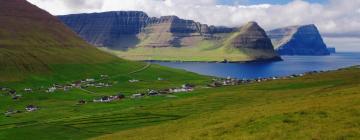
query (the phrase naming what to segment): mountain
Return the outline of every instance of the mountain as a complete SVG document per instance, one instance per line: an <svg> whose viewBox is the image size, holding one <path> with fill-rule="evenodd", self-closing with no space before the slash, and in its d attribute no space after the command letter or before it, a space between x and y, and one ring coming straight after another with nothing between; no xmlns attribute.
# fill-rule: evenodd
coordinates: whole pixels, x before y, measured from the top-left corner
<svg viewBox="0 0 360 140"><path fill-rule="evenodd" d="M87 14L78 14L59 16L60 19L88 42L101 47L106 47L106 50L116 54L121 57L134 60L151 60L174 61L243 61L266 60L278 60L279 58L272 48L269 49L271 43L265 45L258 42L249 45L251 49L243 44L237 44L243 46L233 46L233 40L240 34L246 34L245 32L241 33L241 28L234 28L211 26L190 20L182 19L176 16L149 17L146 13L138 11L120 11L116 12L93 13ZM267 36L262 34L265 39Z"/></svg>
<svg viewBox="0 0 360 140"><path fill-rule="evenodd" d="M312 25L293 26L282 28L272 30L267 32L267 33L271 39L277 51L280 55L328 55L330 54L325 43L324 42L317 28L314 24L310 24Z"/></svg>
<svg viewBox="0 0 360 140"><path fill-rule="evenodd" d="M149 17L146 13L139 11L120 11L118 12L109 12L85 14L78 14L59 16L60 19L82 37L89 42L98 46L104 46L116 49L126 49L130 47L134 47L139 45L139 41L144 40L145 43L140 44L143 46L148 46L155 47L189 45L191 44L180 44L181 40L186 40L186 38L196 38L203 37L210 34L217 33L228 33L234 31L235 28L231 28L210 26L189 20L184 20L174 16L164 16L159 18Z"/></svg>
<svg viewBox="0 0 360 140"><path fill-rule="evenodd" d="M82 63L86 64L107 62L116 59L115 57L99 50L85 42L59 20L55 17L24 0L0 0L0 77L0 81L13 80L19 80L19 78L25 78L22 76L31 73L47 73L52 71L50 64L69 64Z"/></svg>
<svg viewBox="0 0 360 140"><path fill-rule="evenodd" d="M276 53L270 39L267 35L265 31L255 22L249 22L249 23L242 27L240 29L237 35L233 38L232 42L231 42L234 48L237 48L244 51L248 50L255 51L260 50L268 54L273 54L274 56L272 57L276 58Z"/></svg>

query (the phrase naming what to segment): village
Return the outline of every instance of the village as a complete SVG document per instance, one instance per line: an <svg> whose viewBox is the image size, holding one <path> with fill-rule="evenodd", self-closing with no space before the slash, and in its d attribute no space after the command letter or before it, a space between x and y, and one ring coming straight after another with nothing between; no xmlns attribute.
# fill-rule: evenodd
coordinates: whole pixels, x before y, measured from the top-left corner
<svg viewBox="0 0 360 140"><path fill-rule="evenodd" d="M76 88L81 89L85 89L90 87L101 88L107 88L112 87L112 82L103 82L110 78L108 75L100 75L100 79L90 78L81 80L68 84L54 84L47 88L40 88L35 90L31 88L25 88L20 92L13 89L4 87L0 87L0 96L11 96L12 100L16 101L20 101L22 97L22 94L41 93L54 93L57 91L62 92L60 91L66 92L72 89ZM115 95L109 96L101 96L92 100L86 100L82 99L77 101L77 105L83 105L89 103L108 103L122 100L126 98L135 99L140 99L144 97L161 96L177 94L188 93L194 91L197 85L187 83L178 87L163 89L162 90L148 89L146 91L134 93L127 96L123 93L119 93ZM238 79L229 77L225 78L215 78L204 88L215 88L229 86L234 86L248 84L257 83L274 80L285 79L289 79L319 73L328 72L326 71L313 71L300 74L296 74L288 76L280 77L259 78L253 79ZM12 109L9 109L3 114L8 117L12 115L24 112L34 112L40 109L40 107L35 105L28 105L24 107L24 111ZM132 83L142 82L141 80L132 79L127 82ZM158 81L163 81L163 78L157 78Z"/></svg>

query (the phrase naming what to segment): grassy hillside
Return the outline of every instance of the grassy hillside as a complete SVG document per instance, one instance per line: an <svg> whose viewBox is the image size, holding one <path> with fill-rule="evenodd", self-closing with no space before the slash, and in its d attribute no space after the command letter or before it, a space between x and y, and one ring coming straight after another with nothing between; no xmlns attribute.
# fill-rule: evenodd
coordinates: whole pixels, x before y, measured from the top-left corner
<svg viewBox="0 0 360 140"><path fill-rule="evenodd" d="M232 61L249 61L254 59L240 51L228 51L222 47L217 46L220 42L212 41L205 41L207 40L199 42L196 46L188 47L163 47L159 48L145 47L138 47L124 51L118 51L102 48L104 50L108 52L118 56L122 58L133 60L150 60L171 61L208 61L219 62L225 59Z"/></svg>
<svg viewBox="0 0 360 140"><path fill-rule="evenodd" d="M115 50L104 48L100 48L119 57L131 60L148 60L171 61L197 61L216 62L220 62L226 60L235 62L240 61L251 61L259 59L267 59L273 57L273 52L270 51L268 52L264 50L248 49L244 48L240 50L229 46L231 46L231 42L234 36L235 36L239 33L233 33L224 36L228 36L220 40L204 40L200 41L193 46L183 47L160 47L156 48L148 47L140 47L131 48L127 50Z"/></svg>
<svg viewBox="0 0 360 140"><path fill-rule="evenodd" d="M25 79L31 74L49 74L54 72L51 65L66 64L89 64L108 63L114 61L121 61L113 56L98 50L94 47L89 45L64 25L59 20L48 13L27 2L26 0L4 0L0 2L0 65L0 82L13 81L20 81Z"/></svg>
<svg viewBox="0 0 360 140"><path fill-rule="evenodd" d="M90 103L83 105L76 105L77 101L81 99L91 100L102 95L113 95L123 90L128 95L142 89L149 88L159 88L178 85L182 82L198 79L198 81L192 81L200 85L207 79L200 79L195 75L186 79L182 78L180 70L175 74L171 72L156 73L170 79L163 81L151 80L156 77L154 69L147 69L136 74L122 75L111 79L120 82L109 89L88 89L96 93L89 93L76 89L65 92L57 92L53 94L36 93L26 94L18 102L3 94L0 97L0 111L12 108L22 110L26 104L35 104L41 107L40 111L12 115L11 117L0 116L0 139L86 139L90 138L99 139L224 139L346 139L358 139L360 135L359 119L360 101L360 68L350 68L338 71L306 76L294 79L270 81L261 83L212 89L198 87L195 91L187 94L177 94L173 96L167 96L147 97L139 99L128 99L110 103ZM125 81L133 77L144 80L138 83L130 83Z"/></svg>

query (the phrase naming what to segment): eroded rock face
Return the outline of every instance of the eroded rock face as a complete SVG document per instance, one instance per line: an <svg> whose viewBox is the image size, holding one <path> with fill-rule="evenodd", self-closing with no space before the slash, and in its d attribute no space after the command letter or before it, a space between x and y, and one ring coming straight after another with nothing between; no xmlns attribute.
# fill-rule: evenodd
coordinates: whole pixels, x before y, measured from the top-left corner
<svg viewBox="0 0 360 140"><path fill-rule="evenodd" d="M255 22L249 22L249 23L242 27L241 27L239 32L240 32L233 41L232 43L235 48L241 48L260 49L273 50L274 48L269 37L267 36L265 31Z"/></svg>
<svg viewBox="0 0 360 140"><path fill-rule="evenodd" d="M264 59L269 60L281 60L281 59L277 54L275 51L271 41L264 30L255 22L250 22L245 25L241 27L235 37L231 40L231 44L233 48L236 48L250 56L258 60Z"/></svg>
<svg viewBox="0 0 360 140"><path fill-rule="evenodd" d="M123 11L125 12L107 12L103 13L83 14L77 14L65 16L60 16L60 19L67 25L71 28L83 38L92 44L100 46L113 46L122 45L126 47L130 45L139 41L136 36L136 35L142 31L150 20L148 16L143 12L139 12L135 11L133 12L129 12Z"/></svg>
<svg viewBox="0 0 360 140"><path fill-rule="evenodd" d="M328 55L330 54L325 43L324 42L316 26L312 24L311 25L295 26L281 28L269 31L268 34L272 41L277 51L280 55Z"/></svg>
<svg viewBox="0 0 360 140"><path fill-rule="evenodd" d="M183 49L189 49L203 53L209 54L224 53L215 60L228 59L232 61L274 60L281 60L274 50L270 40L267 36L265 31L256 23L252 22L240 28L234 28L211 26L190 20L182 19L176 16L164 16L159 18L153 17L148 17L144 12L107 12L105 13L81 14L74 15L60 16L61 20L89 42L99 46L104 46L114 50L126 50L130 49L131 55L136 56L143 56L144 52L137 52L131 50L142 49L172 47L189 47ZM169 57L165 53L163 57ZM201 50L195 47L202 47ZM232 55L227 57L227 54Z"/></svg>
<svg viewBox="0 0 360 140"><path fill-rule="evenodd" d="M170 46L182 46L191 45L200 39L210 37L216 33L228 33L233 32L236 28L231 28L211 26L190 20L181 19L176 16L165 16L158 18L152 17L148 17L146 13L137 11L121 11L119 12L110 12L86 14L76 14L63 16L59 16L60 19L82 37L89 42L98 46L103 46L112 47L116 49L126 49L126 48L138 46L140 42L145 42L140 44L142 46L163 47ZM189 41L182 41L184 40L191 40Z"/></svg>

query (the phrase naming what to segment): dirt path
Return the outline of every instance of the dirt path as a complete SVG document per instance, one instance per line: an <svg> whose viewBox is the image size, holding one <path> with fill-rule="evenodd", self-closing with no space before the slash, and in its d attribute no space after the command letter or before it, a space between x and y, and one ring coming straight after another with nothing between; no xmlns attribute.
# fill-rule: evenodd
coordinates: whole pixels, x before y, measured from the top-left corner
<svg viewBox="0 0 360 140"><path fill-rule="evenodd" d="M129 73L127 74L129 75L140 72L144 70L145 70L151 66L151 62L147 62L146 66L145 66L142 68Z"/></svg>

